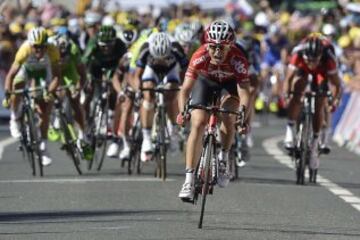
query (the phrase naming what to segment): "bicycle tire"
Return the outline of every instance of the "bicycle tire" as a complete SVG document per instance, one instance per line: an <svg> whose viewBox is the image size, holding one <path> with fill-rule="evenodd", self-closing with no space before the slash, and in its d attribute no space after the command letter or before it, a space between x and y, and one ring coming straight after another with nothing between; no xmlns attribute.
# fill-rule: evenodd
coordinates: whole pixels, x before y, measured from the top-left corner
<svg viewBox="0 0 360 240"><path fill-rule="evenodd" d="M27 109L25 112L25 114L27 118L27 124L29 125L29 129L31 144L31 148L34 155L34 160L36 155L36 157L38 164L37 164L39 171L40 176L43 177L43 171L42 158L42 154L40 148L40 141L39 141L37 129L34 121L35 119L33 111L31 109Z"/></svg>
<svg viewBox="0 0 360 240"><path fill-rule="evenodd" d="M309 146L308 147L309 128L310 120L307 116L303 116L303 120L301 124L302 124L301 131L300 148L301 150L299 158L297 165L296 174L297 177L296 182L297 184L304 185L305 183L305 176L306 160L308 156Z"/></svg>
<svg viewBox="0 0 360 240"><path fill-rule="evenodd" d="M82 175L81 162L81 155L77 146L76 145L76 137L72 128L71 124L67 121L66 116L60 115L60 119L64 135L65 145L65 149L67 153L70 157L74 165L76 170L79 175Z"/></svg>
<svg viewBox="0 0 360 240"><path fill-rule="evenodd" d="M139 174L141 173L141 168L140 153L141 149L140 148L142 141L141 131L140 120L138 119L133 128L131 132L131 142L130 155L128 165L128 174L132 174L136 169L136 173Z"/></svg>
<svg viewBox="0 0 360 240"><path fill-rule="evenodd" d="M207 195L209 191L210 175L211 175L210 171L211 171L210 165L213 153L214 140L212 136L210 134L205 142L204 150L205 152L204 156L205 160L204 173L202 189L202 199L200 217L198 225L198 228L201 229L202 227L204 214L205 212L205 208Z"/></svg>
<svg viewBox="0 0 360 240"><path fill-rule="evenodd" d="M31 144L31 138L29 143L30 130L30 126L31 125L27 124L27 118L25 114L24 114L21 119L21 132L20 147L23 154L23 156L29 164L31 168L33 177L34 176L36 176L36 169L34 152L32 151Z"/></svg>
<svg viewBox="0 0 360 240"><path fill-rule="evenodd" d="M107 134L108 112L108 99L105 104L100 103L99 101L96 105L94 109L95 113L97 113L97 122L95 118L93 122L93 127L91 128L93 131L92 142L92 146L94 150L94 154L92 159L89 164L90 164L90 168L88 169L91 169L95 161L97 171L100 171L103 165L104 160L106 151L107 143ZM101 133L101 131L102 127L103 128L107 129L105 133Z"/></svg>
<svg viewBox="0 0 360 240"><path fill-rule="evenodd" d="M161 174L160 176L163 181L165 181L167 176L167 154L166 135L166 130L167 132L166 126L167 126L166 122L166 118L165 109L162 109L160 116L160 124L161 128L160 135L160 141L159 152L160 160Z"/></svg>

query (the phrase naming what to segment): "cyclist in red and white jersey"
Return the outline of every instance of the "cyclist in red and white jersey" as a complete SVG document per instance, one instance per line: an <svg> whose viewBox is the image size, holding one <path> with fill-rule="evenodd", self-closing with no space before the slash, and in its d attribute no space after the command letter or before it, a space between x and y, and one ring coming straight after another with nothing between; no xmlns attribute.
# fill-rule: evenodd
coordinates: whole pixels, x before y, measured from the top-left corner
<svg viewBox="0 0 360 240"><path fill-rule="evenodd" d="M249 91L248 62L242 52L234 45L235 39L234 31L227 22L218 20L211 23L205 34L205 42L193 55L186 73L183 85L179 95L179 104L180 112L184 112L185 105L191 95L191 104L199 104L207 106L212 104L213 91L219 91L221 95L220 105L229 110L235 111L239 109L240 105L245 106L248 110ZM190 134L187 142L186 157L186 174L185 181L179 194L179 197L185 199L192 199L194 191L194 170L201 154L202 139L209 116L207 112L203 110L196 109L191 112L191 125ZM221 133L222 149L219 154L219 170L218 183L220 187L225 187L229 181L229 166L228 161L229 155L229 151L234 139L236 117L232 115L223 115L220 129ZM177 118L178 124L182 124L185 120L183 114L179 114Z"/></svg>
<svg viewBox="0 0 360 240"><path fill-rule="evenodd" d="M299 45L294 48L286 76L284 89L289 97L288 112L288 121L284 143L286 149L290 150L293 148L294 130L295 123L298 118L302 104L301 99L309 83L309 74L312 80L311 85L312 90L325 92L328 91L328 82L334 86L334 107L339 103L341 92L340 79L337 67L337 62L331 42L320 34L316 33L312 33L303 40ZM310 169L317 170L319 166L317 150L319 141L319 133L324 120L324 109L326 101L326 97L317 97L315 105L315 112L313 126L313 138L311 148Z"/></svg>

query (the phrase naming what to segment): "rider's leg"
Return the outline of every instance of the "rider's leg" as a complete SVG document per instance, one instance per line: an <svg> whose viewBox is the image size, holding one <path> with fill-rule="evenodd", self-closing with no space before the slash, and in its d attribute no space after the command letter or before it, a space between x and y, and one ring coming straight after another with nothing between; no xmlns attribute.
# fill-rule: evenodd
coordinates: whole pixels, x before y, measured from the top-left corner
<svg viewBox="0 0 360 240"><path fill-rule="evenodd" d="M300 112L301 108L301 98L305 89L307 85L307 77L305 76L296 76L293 80L291 91L293 92L290 98L288 106L288 122L286 128L286 133L284 143L286 148L290 149L293 148L293 140L295 132L294 128Z"/></svg>
<svg viewBox="0 0 360 240"><path fill-rule="evenodd" d="M130 97L126 96L124 100L121 104L121 114L119 122L119 129L121 133L122 131L123 148L119 155L119 158L122 159L128 158L130 154L130 147L128 142L129 138L129 133L131 126L130 118L133 105L133 101Z"/></svg>
<svg viewBox="0 0 360 240"><path fill-rule="evenodd" d="M40 150L42 151L42 164L45 166L49 165L52 161L47 150L47 137L49 125L50 117L51 112L53 103L51 102L46 102L42 99L37 101L37 106L36 108L39 115L39 120L41 136Z"/></svg>
<svg viewBox="0 0 360 240"><path fill-rule="evenodd" d="M234 140L236 128L235 127L236 116L227 114L222 114L221 119L222 119L220 127L220 132L221 138L222 148L219 154L219 168L218 185L221 187L226 187L228 184L230 179L229 170L230 165L229 160L229 152ZM221 106L226 109L233 111L237 111L239 107L239 102L237 97L232 96L228 95L223 99Z"/></svg>
<svg viewBox="0 0 360 240"><path fill-rule="evenodd" d="M148 91L144 91L143 96L143 101L141 111L140 109L142 128L143 135L142 152L142 160L146 162L146 153L148 152L152 152L153 148L151 140L151 129L153 124L154 112L155 105L154 100L154 94ZM155 84L151 81L146 81L141 84L145 88L154 88Z"/></svg>
<svg viewBox="0 0 360 240"><path fill-rule="evenodd" d="M313 137L311 147L310 168L313 169L318 169L319 165L318 150L317 152L319 140L319 134L324 121L324 116L325 116L324 112L324 108L326 99L325 97L318 97L315 102L315 113L313 119Z"/></svg>
<svg viewBox="0 0 360 240"><path fill-rule="evenodd" d="M248 117L246 122L249 127L250 127L250 131L247 134L246 139L246 143L248 147L252 147L253 145L252 135L251 130L251 124L254 117L255 111L255 102L258 91L260 85L258 77L256 74L252 74L251 76L250 74L250 90L249 105L251 109L250 110L249 117Z"/></svg>

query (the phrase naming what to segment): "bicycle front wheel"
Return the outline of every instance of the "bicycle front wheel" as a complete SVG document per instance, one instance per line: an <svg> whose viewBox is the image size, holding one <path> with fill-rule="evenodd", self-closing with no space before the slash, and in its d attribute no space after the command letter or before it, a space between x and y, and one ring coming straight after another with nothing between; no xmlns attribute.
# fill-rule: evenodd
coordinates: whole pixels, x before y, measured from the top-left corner
<svg viewBox="0 0 360 240"><path fill-rule="evenodd" d="M21 134L20 145L21 143L20 150L21 150L23 154L23 158L28 162L31 168L33 177L34 176L36 176L36 168L34 151L32 149L31 130L30 126L27 121L27 117L25 113L21 119Z"/></svg>
<svg viewBox="0 0 360 240"><path fill-rule="evenodd" d="M301 138L300 141L300 149L301 151L299 155L299 159L297 160L296 171L296 178L297 176L296 183L299 184L304 185L305 181L305 172L307 160L309 157L309 148L310 120L308 116L304 116L304 120L300 123L300 127L299 128L301 132L299 134Z"/></svg>
<svg viewBox="0 0 360 240"><path fill-rule="evenodd" d="M76 170L80 176L82 174L81 161L81 154L76 144L76 139L77 139L73 128L71 124L66 120L66 116L62 116L60 117L63 131L64 134L65 146L64 146L67 153L70 157L71 158Z"/></svg>
<svg viewBox="0 0 360 240"><path fill-rule="evenodd" d="M37 159L39 172L41 177L43 176L42 154L42 153L40 149L40 141L38 135L38 130L36 126L35 121L34 112L30 109L29 109L25 112L26 120L27 125L28 123L29 132L29 136L30 148L33 155L34 161L34 163ZM33 171L37 172L34 170L33 170Z"/></svg>
<svg viewBox="0 0 360 240"><path fill-rule="evenodd" d="M198 225L198 228L202 228L204 214L205 212L205 208L207 195L209 192L209 185L210 187L212 173L211 172L212 169L210 165L211 165L212 160L214 152L214 146L215 142L214 141L214 137L210 135L207 141L205 141L204 152L203 159L204 157L204 165L201 172L200 173L200 177L201 175L203 181L202 190L202 201L201 208L200 217Z"/></svg>
<svg viewBox="0 0 360 240"><path fill-rule="evenodd" d="M106 101L106 105L105 103L102 107L100 101L94 109L95 111L94 118L93 127L91 128L93 132L92 137L92 146L94 150L94 153L93 158L89 163L89 168L90 170L95 162L95 166L98 171L100 171L102 167L105 156L106 149L107 145L107 141L108 119L108 101Z"/></svg>

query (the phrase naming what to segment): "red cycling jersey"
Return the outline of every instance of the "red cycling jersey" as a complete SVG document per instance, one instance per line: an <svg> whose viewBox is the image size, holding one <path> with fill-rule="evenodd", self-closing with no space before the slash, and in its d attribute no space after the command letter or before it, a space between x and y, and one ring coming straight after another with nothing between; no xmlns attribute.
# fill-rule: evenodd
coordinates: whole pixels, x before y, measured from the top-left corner
<svg viewBox="0 0 360 240"><path fill-rule="evenodd" d="M300 52L296 52L298 53L293 54L290 60L289 68L293 68L300 69L306 73L309 74L313 75L314 79L318 85L319 84L320 84L326 79L327 75L331 74L335 74L337 71L337 65L334 59L330 57L322 58L321 58L320 62L316 68L314 69L309 69L303 58L302 54Z"/></svg>
<svg viewBox="0 0 360 240"><path fill-rule="evenodd" d="M192 57L186 73L186 77L195 80L200 76L202 76L210 80L220 82L220 83L230 81L237 81L237 83L244 83L249 81L248 76L248 61L240 50L236 47L232 45L230 50L224 62L220 64L216 64L211 63L211 58L209 54L205 43L194 53Z"/></svg>

